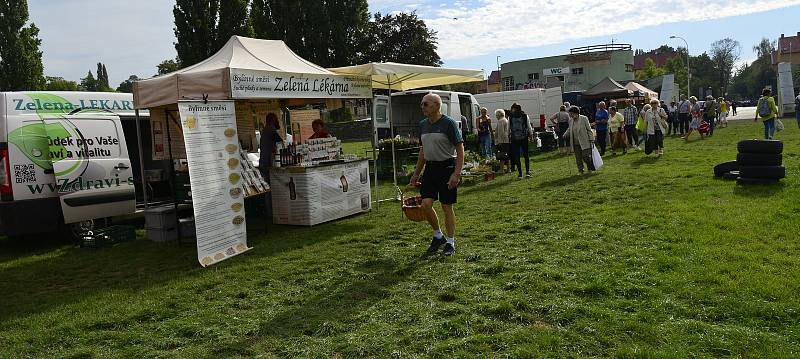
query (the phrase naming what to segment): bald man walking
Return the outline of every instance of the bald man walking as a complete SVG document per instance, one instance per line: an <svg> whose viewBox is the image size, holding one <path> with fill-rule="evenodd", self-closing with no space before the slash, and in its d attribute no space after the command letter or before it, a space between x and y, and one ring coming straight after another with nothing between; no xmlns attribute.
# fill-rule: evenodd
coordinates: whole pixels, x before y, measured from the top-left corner
<svg viewBox="0 0 800 359"><path fill-rule="evenodd" d="M434 237L428 249L428 254L434 254L444 245L443 255L450 256L455 253L455 232L456 220L453 206L457 200L457 187L460 181L460 176L464 162L464 150L462 136L456 121L440 112L442 101L437 94L429 94L423 97L421 104L422 114L426 117L420 123L420 134L422 145L415 170L410 180L410 184L414 185L418 183L423 167L425 171L421 181L421 195L423 199L422 204L427 220L434 232ZM437 199L440 203L445 216L445 228L447 236L445 237L440 228L438 217L432 205Z"/></svg>

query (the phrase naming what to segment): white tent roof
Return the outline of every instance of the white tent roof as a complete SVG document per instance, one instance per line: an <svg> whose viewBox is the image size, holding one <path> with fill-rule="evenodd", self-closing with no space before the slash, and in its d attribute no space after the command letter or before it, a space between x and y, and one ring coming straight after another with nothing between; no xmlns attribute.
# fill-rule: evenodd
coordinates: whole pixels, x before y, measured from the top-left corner
<svg viewBox="0 0 800 359"><path fill-rule="evenodd" d="M176 103L180 99L198 99L207 94L209 100L230 99L230 68L253 70L328 75L333 73L300 57L287 47L283 41L255 39L237 36L232 36L222 49L207 59L197 64L168 74L149 79L134 82L134 101L136 108L147 108Z"/></svg>
<svg viewBox="0 0 800 359"><path fill-rule="evenodd" d="M372 76L372 88L383 89L389 89L390 85L392 90L398 90L403 91L420 88L465 82L482 81L484 75L482 70L454 69L428 66L393 63L375 63L328 69L336 74Z"/></svg>
<svg viewBox="0 0 800 359"><path fill-rule="evenodd" d="M656 92L636 82L632 81L625 85L625 88L635 92L636 91L640 91L645 97L654 98L658 98L658 92Z"/></svg>

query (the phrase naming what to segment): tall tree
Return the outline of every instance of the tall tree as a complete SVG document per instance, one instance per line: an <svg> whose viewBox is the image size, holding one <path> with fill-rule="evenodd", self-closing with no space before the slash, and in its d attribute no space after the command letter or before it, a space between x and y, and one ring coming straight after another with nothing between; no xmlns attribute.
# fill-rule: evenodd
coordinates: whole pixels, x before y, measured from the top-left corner
<svg viewBox="0 0 800 359"><path fill-rule="evenodd" d="M753 51L757 53L759 60L764 59L771 59L772 52L776 51L776 42L772 41L767 38L762 38L759 43L752 47Z"/></svg>
<svg viewBox="0 0 800 359"><path fill-rule="evenodd" d="M128 79L124 81L117 87L116 91L119 92L128 93L132 93L133 83L134 82L139 80L139 77L135 75L130 75Z"/></svg>
<svg viewBox="0 0 800 359"><path fill-rule="evenodd" d="M666 73L671 73L675 75L675 83L679 88L679 94L686 94L687 92L686 84L688 74L686 65L683 59L685 55L679 55L671 58L667 60L665 64L664 69Z"/></svg>
<svg viewBox="0 0 800 359"><path fill-rule="evenodd" d="M81 79L80 87L79 88L84 91L89 91L91 92L98 91L98 82L90 70L87 75L87 76Z"/></svg>
<svg viewBox="0 0 800 359"><path fill-rule="evenodd" d="M644 68L640 70L636 71L635 76L637 80L643 80L652 78L660 76L666 73L665 69L657 67L655 62L648 56L645 60Z"/></svg>
<svg viewBox="0 0 800 359"><path fill-rule="evenodd" d="M50 91L78 91L78 84L74 81L66 80L62 77L45 76L46 80L45 90Z"/></svg>
<svg viewBox="0 0 800 359"><path fill-rule="evenodd" d="M179 67L187 67L199 62L218 51L232 35L251 36L252 32L248 17L249 0L177 0L173 9L174 21L175 25L174 30L177 40L175 47L178 53Z"/></svg>
<svg viewBox="0 0 800 359"><path fill-rule="evenodd" d="M159 64L157 66L157 75L162 75L179 70L179 66L176 60L169 59L163 61Z"/></svg>
<svg viewBox="0 0 800 359"><path fill-rule="evenodd" d="M97 74L96 79L97 87L98 91L104 91L109 87L108 83L108 79L104 76L104 70L103 72L104 67L102 63L98 62L97 64L97 68L96 73Z"/></svg>
<svg viewBox="0 0 800 359"><path fill-rule="evenodd" d="M39 29L32 23L26 27L25 25L29 18L27 0L0 0L0 90L36 90L43 89L45 85L45 79L43 74L42 53L39 49L41 41L38 37Z"/></svg>
<svg viewBox="0 0 800 359"><path fill-rule="evenodd" d="M369 19L367 0L317 0L299 1L277 0L253 0L250 15L255 36L259 38L282 40L300 56L323 67L332 67L350 65L359 59L359 47Z"/></svg>
<svg viewBox="0 0 800 359"><path fill-rule="evenodd" d="M439 66L443 63L436 51L437 47L437 36L436 32L428 28L424 22L414 12L409 13L399 13L395 15L383 15L377 12L374 16L373 21L369 23L364 39L362 59L363 62L389 62L387 61L433 66Z"/></svg>
<svg viewBox="0 0 800 359"><path fill-rule="evenodd" d="M735 63L739 60L741 47L739 41L729 38L725 38L711 43L711 57L715 64L718 72L717 79L718 77L719 94L727 94L729 85L733 72Z"/></svg>

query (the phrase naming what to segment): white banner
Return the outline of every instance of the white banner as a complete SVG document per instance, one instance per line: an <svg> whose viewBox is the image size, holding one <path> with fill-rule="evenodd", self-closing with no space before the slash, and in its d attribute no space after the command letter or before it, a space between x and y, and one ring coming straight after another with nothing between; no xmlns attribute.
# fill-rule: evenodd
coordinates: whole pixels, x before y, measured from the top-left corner
<svg viewBox="0 0 800 359"><path fill-rule="evenodd" d="M231 95L233 99L270 98L372 98L371 78L364 76L336 75L323 75L260 71L230 68Z"/></svg>
<svg viewBox="0 0 800 359"><path fill-rule="evenodd" d="M675 89L674 74L668 74L663 76L661 92L660 93L660 100L667 104L673 101L677 102L678 101L677 97L675 93Z"/></svg>
<svg viewBox="0 0 800 359"><path fill-rule="evenodd" d="M245 192L242 178L234 101L182 101L178 103L187 155L192 193L192 199L195 219L198 259L201 265L205 267L239 254L250 249L247 245L244 203Z"/></svg>
<svg viewBox="0 0 800 359"><path fill-rule="evenodd" d="M273 204L273 221L277 224L306 225L310 226L370 210L371 205L369 169L367 160L360 160L352 162L327 166L309 167L288 167L272 168L270 174L272 186Z"/></svg>
<svg viewBox="0 0 800 359"><path fill-rule="evenodd" d="M795 95L792 74L792 68L791 63L783 62L778 64L778 90L779 110L781 117L785 113L794 113L794 101Z"/></svg>

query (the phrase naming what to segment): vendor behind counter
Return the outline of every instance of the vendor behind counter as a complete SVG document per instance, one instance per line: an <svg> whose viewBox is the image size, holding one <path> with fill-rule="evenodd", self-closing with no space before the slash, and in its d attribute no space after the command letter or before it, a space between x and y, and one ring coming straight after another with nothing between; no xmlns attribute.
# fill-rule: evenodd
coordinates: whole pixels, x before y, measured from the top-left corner
<svg viewBox="0 0 800 359"><path fill-rule="evenodd" d="M276 144L284 142L279 134L280 126L277 116L271 112L266 115L264 126L261 131L261 138L259 146L260 153L259 166L259 171L269 184L269 170L274 164L274 159L276 151Z"/></svg>
<svg viewBox="0 0 800 359"><path fill-rule="evenodd" d="M327 132L325 128L325 123L321 119L317 119L312 122L312 128L314 132L309 138L310 139L328 138L332 136Z"/></svg>

